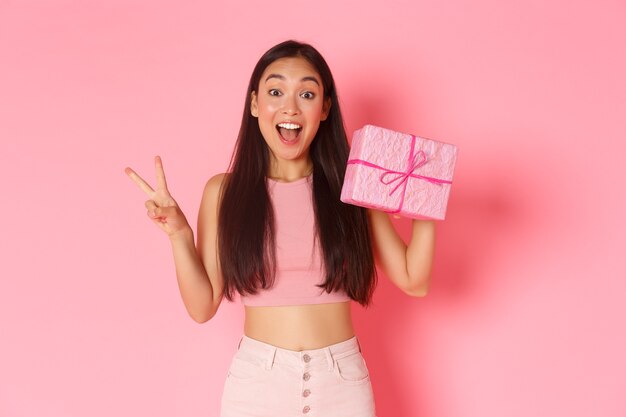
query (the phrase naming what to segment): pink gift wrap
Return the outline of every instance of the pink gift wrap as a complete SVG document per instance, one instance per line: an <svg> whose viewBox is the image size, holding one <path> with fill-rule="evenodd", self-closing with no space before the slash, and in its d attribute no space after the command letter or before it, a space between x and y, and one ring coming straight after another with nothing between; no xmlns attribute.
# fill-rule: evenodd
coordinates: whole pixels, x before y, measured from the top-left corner
<svg viewBox="0 0 626 417"><path fill-rule="evenodd" d="M354 132L340 199L344 202L364 207L373 208L411 218L444 220L456 159L457 149L454 145L370 125L366 125Z"/></svg>

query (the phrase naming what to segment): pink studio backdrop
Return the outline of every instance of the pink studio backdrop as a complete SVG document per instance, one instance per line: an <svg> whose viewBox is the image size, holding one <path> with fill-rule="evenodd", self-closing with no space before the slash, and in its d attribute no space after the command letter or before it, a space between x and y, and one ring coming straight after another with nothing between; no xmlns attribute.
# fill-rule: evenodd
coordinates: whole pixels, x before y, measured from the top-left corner
<svg viewBox="0 0 626 417"><path fill-rule="evenodd" d="M172 192L195 229L202 187L209 177L226 169L240 121L246 85L254 63L267 48L289 37L313 43L325 55L335 74L349 135L366 122L456 144L460 150L446 220L438 224L437 254L430 294L424 298L408 298L382 276L371 309L353 305L355 324L370 369L380 417L626 416L626 303L625 229L626 69L624 50L626 6L620 1L580 2L420 1L299 2L278 5L261 2L65 1L0 1L0 113L2 216L0 295L0 417L216 416L228 364L242 333L243 306L224 302L215 318L202 326L188 318L178 292L169 242L145 215L145 196L122 172L128 164L154 184L153 155L161 154ZM408 220L394 222L408 239Z"/></svg>

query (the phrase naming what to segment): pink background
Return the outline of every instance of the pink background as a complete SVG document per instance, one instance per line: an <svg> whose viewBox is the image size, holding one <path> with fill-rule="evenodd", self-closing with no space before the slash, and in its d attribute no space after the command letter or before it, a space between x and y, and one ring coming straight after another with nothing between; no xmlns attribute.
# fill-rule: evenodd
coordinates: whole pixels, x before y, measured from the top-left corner
<svg viewBox="0 0 626 417"><path fill-rule="evenodd" d="M2 216L0 292L0 417L217 416L226 369L242 332L243 308L239 303L223 304L215 318L202 326L188 318L178 292L169 241L145 216L144 195L122 172L128 164L154 184L153 155L162 155L170 188L195 229L202 187L210 176L226 169L240 121L246 85L254 63L267 48L288 37L311 42L325 55L336 77L349 135L366 122L456 144L460 150L446 220L440 223L431 293L425 298L408 298L382 276L371 309L354 306L355 323L372 376L379 416L469 417L564 416L626 416L626 291L625 240L626 62L624 51L626 7L622 1L577 2L565 1L333 1L277 3L233 1L229 3L156 1L4 1L0 2L0 113ZM408 220L395 222L407 238Z"/></svg>

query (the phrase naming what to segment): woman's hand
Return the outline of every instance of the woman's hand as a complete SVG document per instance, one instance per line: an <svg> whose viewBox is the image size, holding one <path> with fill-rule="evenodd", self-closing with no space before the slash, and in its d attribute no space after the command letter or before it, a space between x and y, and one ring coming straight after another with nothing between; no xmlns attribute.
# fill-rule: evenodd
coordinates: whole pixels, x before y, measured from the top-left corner
<svg viewBox="0 0 626 417"><path fill-rule="evenodd" d="M178 206L176 202L170 194L167 186L164 172L162 162L159 156L155 156L155 163L157 182L156 190L154 190L137 174L129 167L125 167L125 173L151 198L144 203L147 210L147 214L155 224L161 228L171 238L191 229L183 213Z"/></svg>

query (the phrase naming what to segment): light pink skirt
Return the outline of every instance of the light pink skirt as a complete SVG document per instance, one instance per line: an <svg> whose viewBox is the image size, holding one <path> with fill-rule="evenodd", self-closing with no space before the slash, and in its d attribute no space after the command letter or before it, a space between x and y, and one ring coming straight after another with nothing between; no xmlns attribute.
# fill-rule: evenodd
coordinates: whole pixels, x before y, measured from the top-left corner
<svg viewBox="0 0 626 417"><path fill-rule="evenodd" d="M368 369L356 336L349 339L320 349L299 351L283 349L248 337L243 335L229 368L221 401L221 417L376 417L373 392Z"/></svg>

